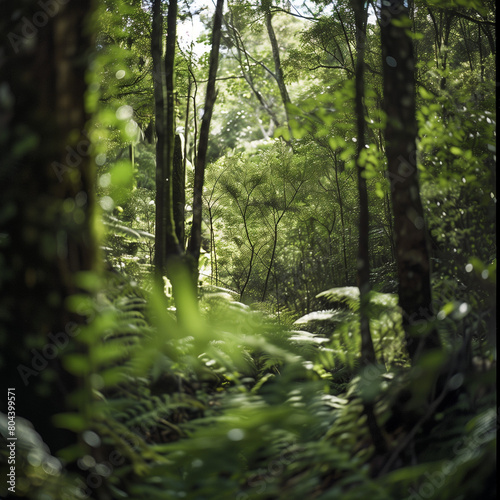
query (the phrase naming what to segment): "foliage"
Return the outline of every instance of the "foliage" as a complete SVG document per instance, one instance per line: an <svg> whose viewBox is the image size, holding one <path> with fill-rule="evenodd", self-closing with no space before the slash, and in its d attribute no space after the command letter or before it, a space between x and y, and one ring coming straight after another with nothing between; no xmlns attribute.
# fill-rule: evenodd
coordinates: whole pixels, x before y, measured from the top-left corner
<svg viewBox="0 0 500 500"><path fill-rule="evenodd" d="M87 382L73 398L75 412L57 416L58 425L80 431L83 441L77 448L64 450L57 459L47 453L39 436L27 429L22 435L27 444L19 447L19 462L23 475L22 490L37 500L51 491L54 499L69 496L149 498L214 498L304 498L360 498L369 494L379 498L399 498L432 488L432 498L456 498L457 494L484 495L493 479L495 424L493 372L453 375L448 370L454 354L443 354L411 369L391 362L365 371L351 370L340 385L341 357L331 355L334 343L316 334L286 330L271 319L235 301L226 291L214 289L205 293L201 315L187 315L183 325L176 322L159 291L148 292L113 273L103 282L90 273L80 277L81 285L98 293L94 301L75 296L70 306L86 314L89 321L77 337L90 348L86 357L70 351L63 353L64 366ZM368 397L376 402L376 414L394 448L387 460L402 459L398 468L385 467L385 473L373 473L379 466L374 455L361 402ZM321 295L331 304L345 304L352 315L358 306L356 288L332 289ZM423 403L427 384L432 384L440 372L452 378L443 390L448 404ZM372 314L386 311L386 304L395 304L392 295L372 294ZM359 351L353 341L341 345L347 358L355 358ZM66 461L76 460L78 473L63 473ZM481 470L483 488L469 478L471 470ZM182 306L194 313L190 298L185 294ZM387 320L380 319L380 340ZM352 317L344 324L356 325ZM386 342L383 353L391 352ZM425 367L427 378L419 375ZM416 411L421 420L411 417Z"/></svg>
<svg viewBox="0 0 500 500"><path fill-rule="evenodd" d="M377 360L372 366L362 364L359 316L359 290L356 283L359 206L354 163L356 144L353 78L356 42L352 3L316 1L299 7L288 2L230 2L223 29L217 110L214 114L204 189L203 245L206 264L197 298L188 283L187 271L180 265L164 288L150 280L154 256L156 168L150 49L151 2L104 0L98 8L96 52L88 77L87 107L94 114L90 131L97 170L96 187L102 225L98 224L107 270L77 274L72 297L62 307L86 319L55 360L80 383L67 398L67 412L53 416L55 426L78 433L79 443L55 453L37 432L36 414L17 417L16 494L35 500L78 498L293 499L420 499L494 498L496 429L496 206L495 35L492 2L411 2L409 28L416 54L418 144L402 168L417 169L431 243L433 308L420 326L437 328L443 348L422 357L413 367L408 358L397 294L396 259L390 191L397 179L387 178L383 133L387 120L382 110L380 27L369 10L366 43L366 107L367 143L361 155L369 192L371 288L367 309ZM184 125L182 133L188 200L194 183L192 175L208 57L180 43L176 71L177 122ZM292 101L284 108L273 69L273 56L263 17L270 8L282 55L284 79ZM199 18L209 26L210 11L187 1L181 8L179 24ZM46 337L19 336L19 350L23 355L48 346ZM55 370L41 371L42 389L50 395L57 383ZM0 447L0 473L7 474L8 447ZM0 221L10 219L15 208L10 203L0 208ZM377 453L372 426L381 434L386 452ZM0 254L0 282L13 274ZM8 419L0 412L0 434L7 439ZM0 107L9 102L9 89L0 85ZM64 217L74 217L75 201L67 199ZM12 147L14 152L30 147L28 138ZM0 231L0 246L8 246L9 235ZM28 270L14 279L23 284L30 276ZM192 207L187 202L185 223L189 226ZM2 328L0 341L15 334ZM208 46L208 37L203 30L198 37ZM25 362L16 350L16 362Z"/></svg>
<svg viewBox="0 0 500 500"><path fill-rule="evenodd" d="M327 357L332 367L341 366L351 368L358 366L361 353L361 342L359 328L359 289L355 287L342 287L324 291L316 296L319 305L323 306L322 310L310 313L298 319L295 323L313 331L329 337L332 341L327 345L329 349L322 359L325 364ZM377 361L389 371L397 367L406 365L408 361L406 357L401 314L398 307L397 297L392 294L369 291L367 313L370 319L370 329L377 357Z"/></svg>

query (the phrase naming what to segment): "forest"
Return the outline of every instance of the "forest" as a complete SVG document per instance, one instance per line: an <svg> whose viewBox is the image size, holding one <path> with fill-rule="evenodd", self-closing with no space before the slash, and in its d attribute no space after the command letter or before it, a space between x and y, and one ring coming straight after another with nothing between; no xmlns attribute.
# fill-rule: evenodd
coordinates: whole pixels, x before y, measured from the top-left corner
<svg viewBox="0 0 500 500"><path fill-rule="evenodd" d="M211 0L19 0L1 2L0 39L0 497L36 500L274 500L488 500L496 498L496 435L499 423L496 393L496 3L491 0Z"/></svg>

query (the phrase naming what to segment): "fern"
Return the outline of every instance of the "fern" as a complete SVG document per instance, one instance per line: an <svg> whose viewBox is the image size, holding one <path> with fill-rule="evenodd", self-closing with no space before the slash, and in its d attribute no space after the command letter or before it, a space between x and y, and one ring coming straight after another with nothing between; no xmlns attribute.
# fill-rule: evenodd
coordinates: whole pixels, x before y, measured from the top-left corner
<svg viewBox="0 0 500 500"><path fill-rule="evenodd" d="M341 287L327 290L317 295L319 304L330 308L310 313L295 321L296 325L302 326L331 339L331 343L325 347L330 348L335 360L332 364L332 369L338 369L338 365L346 365L354 369L361 352L361 342L359 334L359 289L355 287ZM397 297L392 294L371 291L369 295L369 303L367 311L370 318L370 328L378 361L384 365L389 370L395 366L404 366L407 362L402 324L402 318L397 305Z"/></svg>
<svg viewBox="0 0 500 500"><path fill-rule="evenodd" d="M73 351L64 355L64 365L87 381L85 388L73 398L82 406L74 413L57 417L61 425L78 430L91 449L66 450L68 461L77 457L85 473L101 477L103 498L181 498L197 500L203 498L234 499L316 498L325 500L370 498L380 500L405 498L425 484L425 474L452 462L454 470L432 498L453 500L463 491L478 495L476 485L465 478L481 469L481 477L490 482L494 442L491 393L475 396L472 388L461 388L455 401L429 414L424 427L419 422L430 406L425 397L452 355L443 354L421 366L409 368L402 353L400 316L393 295L372 293L372 329L380 365L360 370L356 290L351 287L326 291L319 297L329 309L303 317L291 329L280 324L273 318L237 302L235 294L222 290L204 291L200 316L190 317L184 325L176 321L165 300L133 282L110 273L103 288L88 277L82 281L105 292L97 294L93 304L75 297L74 307L85 307L93 319L81 332L80 340L87 347L88 357ZM363 405L368 400L374 403L375 416L389 446L388 457L375 457ZM485 438L469 456L452 455L458 444L476 440L479 435ZM46 473L42 482L46 491L54 491L53 485L61 484L66 498L73 491L64 478L49 479ZM110 470L101 457L107 457L116 452L123 459ZM376 473L387 461L392 465L378 477Z"/></svg>

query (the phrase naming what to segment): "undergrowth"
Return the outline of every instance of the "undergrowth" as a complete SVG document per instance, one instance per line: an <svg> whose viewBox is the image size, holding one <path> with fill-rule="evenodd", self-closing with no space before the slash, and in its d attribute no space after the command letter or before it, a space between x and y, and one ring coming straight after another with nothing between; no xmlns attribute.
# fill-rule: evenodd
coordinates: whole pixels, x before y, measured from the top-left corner
<svg viewBox="0 0 500 500"><path fill-rule="evenodd" d="M370 314L378 364L360 369L356 288L332 289L321 294L324 310L303 318L290 328L279 324L272 318L237 302L229 293L215 289L204 294L199 305L187 288L179 291L182 310L172 311L161 290L146 290L114 273L103 279L91 274L82 275L79 284L91 294L74 297L70 307L86 314L88 321L77 338L86 348L86 354L64 353L64 367L84 381L79 392L71 396L73 411L56 417L56 424L80 434L80 444L53 457L29 422L19 420L18 470L23 470L17 489L20 495L34 500L86 498L113 499L291 499L395 500L492 498L495 493L495 449L497 421L493 359L482 358L482 364L463 364L460 350L450 345L423 358L416 366L410 366L404 352L400 319L394 295L373 292ZM375 451L364 408L368 402L372 407L387 450L381 455ZM0 422L2 434L6 434L6 419Z"/></svg>

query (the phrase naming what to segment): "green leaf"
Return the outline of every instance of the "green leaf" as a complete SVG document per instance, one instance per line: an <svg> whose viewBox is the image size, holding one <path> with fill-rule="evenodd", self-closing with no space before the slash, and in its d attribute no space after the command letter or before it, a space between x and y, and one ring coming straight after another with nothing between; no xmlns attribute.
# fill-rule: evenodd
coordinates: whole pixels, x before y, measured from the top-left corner
<svg viewBox="0 0 500 500"><path fill-rule="evenodd" d="M375 186L375 192L378 198L382 199L385 197L385 193L383 189L382 184L379 182L377 182Z"/></svg>
<svg viewBox="0 0 500 500"><path fill-rule="evenodd" d="M298 121L294 119L290 119L289 122L290 127L292 134L295 139L300 139L306 135L308 131L306 127L302 126Z"/></svg>
<svg viewBox="0 0 500 500"><path fill-rule="evenodd" d="M414 32L409 29L408 29L404 31L408 37L414 40L420 40L424 38L424 34L420 32Z"/></svg>
<svg viewBox="0 0 500 500"><path fill-rule="evenodd" d="M348 147L343 150L340 155L340 159L344 161L348 160L353 154L354 152L353 148Z"/></svg>
<svg viewBox="0 0 500 500"><path fill-rule="evenodd" d="M418 90L422 98L428 100L434 99L435 97L433 94L428 91L423 87L419 86Z"/></svg>
<svg viewBox="0 0 500 500"><path fill-rule="evenodd" d="M68 354L63 357L63 364L66 370L74 375L78 376L82 376L88 374L91 370L90 366L89 361L86 355L80 354Z"/></svg>
<svg viewBox="0 0 500 500"><path fill-rule="evenodd" d="M52 421L56 427L70 430L74 432L80 432L87 428L87 423L83 415L76 413L64 413L60 414L57 414L52 417Z"/></svg>
<svg viewBox="0 0 500 500"><path fill-rule="evenodd" d="M412 27L412 22L409 17L405 15L406 16L402 16L398 19L394 18L393 20L392 18L392 24L397 27L408 28Z"/></svg>
<svg viewBox="0 0 500 500"><path fill-rule="evenodd" d="M75 274L75 284L79 287L90 292L95 292L99 291L102 286L102 282L100 277L97 272L89 271L83 271Z"/></svg>
<svg viewBox="0 0 500 500"><path fill-rule="evenodd" d="M118 187L132 187L133 175L134 171L131 162L127 160L118 160L113 167L110 172L111 176L111 185Z"/></svg>
<svg viewBox="0 0 500 500"><path fill-rule="evenodd" d="M286 126L282 126L282 127L277 128L274 134L274 137L277 138L282 137L285 141L289 141L290 139L290 134L288 129Z"/></svg>
<svg viewBox="0 0 500 500"><path fill-rule="evenodd" d="M13 145L11 149L11 153L15 158L19 158L28 153L34 150L38 147L39 142L39 138L36 134L32 133L26 133L21 139L16 141Z"/></svg>

